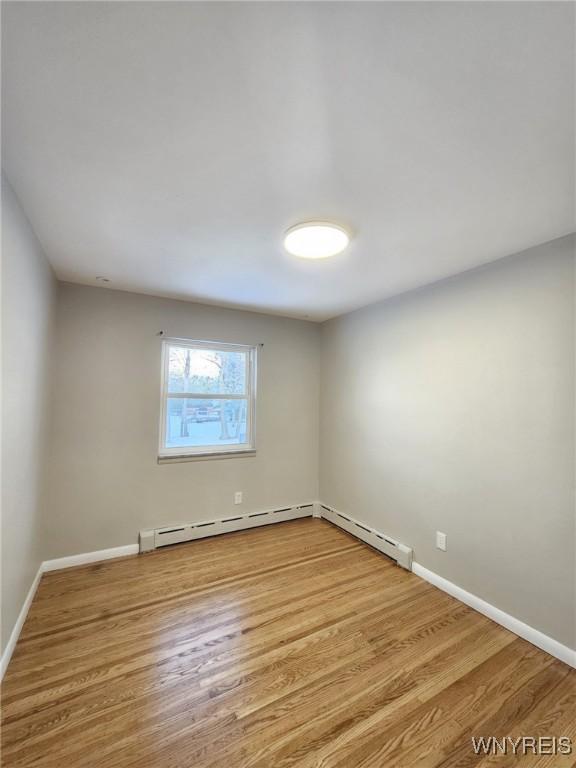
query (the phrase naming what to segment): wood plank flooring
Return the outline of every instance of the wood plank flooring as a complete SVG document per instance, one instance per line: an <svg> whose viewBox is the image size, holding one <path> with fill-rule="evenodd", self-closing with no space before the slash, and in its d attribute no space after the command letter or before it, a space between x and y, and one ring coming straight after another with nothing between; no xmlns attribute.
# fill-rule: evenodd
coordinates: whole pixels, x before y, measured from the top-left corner
<svg viewBox="0 0 576 768"><path fill-rule="evenodd" d="M576 750L576 672L406 571L325 521L305 519L222 536L151 553L44 575L5 678L3 689L2 765L7 767L78 768L368 768L530 766L566 768L576 765L576 754L555 756L475 756L470 736L570 736Z"/></svg>

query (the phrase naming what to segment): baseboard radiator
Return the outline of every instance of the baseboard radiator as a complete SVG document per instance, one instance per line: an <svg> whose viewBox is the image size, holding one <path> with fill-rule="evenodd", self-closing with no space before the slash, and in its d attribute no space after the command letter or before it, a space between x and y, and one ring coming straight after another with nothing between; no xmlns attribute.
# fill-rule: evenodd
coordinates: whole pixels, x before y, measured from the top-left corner
<svg viewBox="0 0 576 768"><path fill-rule="evenodd" d="M166 546L245 529L312 516L315 509L315 503L304 504L242 515L230 515L223 518L199 522L181 524L158 528L141 530L139 534L139 548L141 553L148 552Z"/></svg>
<svg viewBox="0 0 576 768"><path fill-rule="evenodd" d="M413 550L405 545L398 542L386 535L347 515L337 511L323 504L320 504L320 511L322 518L345 530L364 542L396 561L399 565L408 570L412 569Z"/></svg>

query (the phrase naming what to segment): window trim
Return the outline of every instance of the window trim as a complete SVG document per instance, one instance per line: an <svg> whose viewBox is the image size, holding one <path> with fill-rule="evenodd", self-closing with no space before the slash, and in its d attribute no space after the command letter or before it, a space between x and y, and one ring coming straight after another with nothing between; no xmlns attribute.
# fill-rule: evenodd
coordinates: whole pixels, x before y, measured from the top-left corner
<svg viewBox="0 0 576 768"><path fill-rule="evenodd" d="M257 374L257 356L258 346L241 344L189 339L176 337L163 337L162 341L161 354L161 393L158 456L159 463L168 463L172 461L213 458L241 457L256 454L256 396ZM168 374L169 356L168 351L171 346L198 349L216 350L224 352L246 352L246 391L244 395L222 394L212 395L205 393L204 399L224 400L247 399L247 430L248 442L221 447L216 446L212 449L206 446L180 446L172 448L165 447L166 417L167 402L170 396L168 392ZM189 393L172 393L181 398ZM199 397L196 393L190 397Z"/></svg>

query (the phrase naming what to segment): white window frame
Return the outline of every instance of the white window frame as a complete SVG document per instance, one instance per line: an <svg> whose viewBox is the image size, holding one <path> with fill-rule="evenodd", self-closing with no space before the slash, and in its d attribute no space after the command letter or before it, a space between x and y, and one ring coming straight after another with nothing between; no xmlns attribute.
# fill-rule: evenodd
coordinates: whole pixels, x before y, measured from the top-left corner
<svg viewBox="0 0 576 768"><path fill-rule="evenodd" d="M209 341L192 340L173 337L162 339L161 376L161 400L158 459L167 459L238 456L254 453L256 449L255 435L256 425L257 346ZM179 446L171 448L165 446L166 434L166 420L168 399L172 397L181 399L187 396L190 399L230 400L237 399L247 399L247 422L246 426L247 442L223 446ZM168 393L169 369L169 350L171 346L194 349L216 350L226 352L242 352L246 354L246 390L244 394Z"/></svg>

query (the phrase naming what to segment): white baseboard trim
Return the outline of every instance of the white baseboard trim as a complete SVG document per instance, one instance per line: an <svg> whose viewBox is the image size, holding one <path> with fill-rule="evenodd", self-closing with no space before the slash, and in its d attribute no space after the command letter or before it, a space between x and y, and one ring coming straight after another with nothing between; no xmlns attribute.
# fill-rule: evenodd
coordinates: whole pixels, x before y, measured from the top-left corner
<svg viewBox="0 0 576 768"><path fill-rule="evenodd" d="M569 665L576 668L576 650L573 650L498 608L415 562L411 565L413 573L491 619L497 623L551 655Z"/></svg>
<svg viewBox="0 0 576 768"><path fill-rule="evenodd" d="M29 590L5 648L0 659L0 680L2 680L11 658L34 597L41 579L43 571L43 564L41 564Z"/></svg>
<svg viewBox="0 0 576 768"><path fill-rule="evenodd" d="M131 555L138 554L139 549L137 544L129 544L122 546L96 551L44 561L43 565L43 572L48 572L101 561Z"/></svg>
<svg viewBox="0 0 576 768"><path fill-rule="evenodd" d="M118 547L65 557L44 561L40 565L11 633L10 637L0 659L0 681L2 680L8 666L38 587L43 574L48 572L125 556L129 555L138 554L138 544L131 544Z"/></svg>

